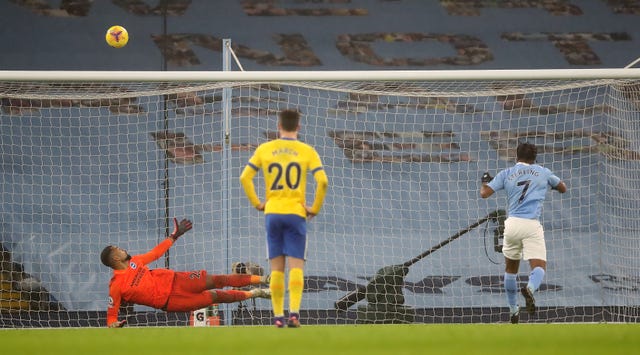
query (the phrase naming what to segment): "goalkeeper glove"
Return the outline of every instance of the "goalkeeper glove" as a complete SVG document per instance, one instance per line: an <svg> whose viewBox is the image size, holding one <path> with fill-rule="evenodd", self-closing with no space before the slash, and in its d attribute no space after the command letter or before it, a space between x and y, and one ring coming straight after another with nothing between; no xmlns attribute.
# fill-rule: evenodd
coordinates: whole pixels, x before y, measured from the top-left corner
<svg viewBox="0 0 640 355"><path fill-rule="evenodd" d="M486 172L482 175L481 180L482 183L487 183L491 181L494 178L487 172Z"/></svg>
<svg viewBox="0 0 640 355"><path fill-rule="evenodd" d="M178 224L177 218L174 218L174 226L175 226L173 231L169 237L175 241L181 236L192 228L192 223L189 219L185 219L181 220Z"/></svg>

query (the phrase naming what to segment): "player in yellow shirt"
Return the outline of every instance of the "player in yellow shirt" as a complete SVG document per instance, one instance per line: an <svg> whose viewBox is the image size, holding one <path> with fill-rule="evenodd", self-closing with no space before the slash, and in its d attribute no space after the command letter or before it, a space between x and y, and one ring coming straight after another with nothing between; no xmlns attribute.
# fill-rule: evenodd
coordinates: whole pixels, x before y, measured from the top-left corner
<svg viewBox="0 0 640 355"><path fill-rule="evenodd" d="M288 264L289 318L287 323L288 327L300 327L299 312L304 285L303 274L306 250L306 221L318 214L322 206L328 185L328 179L319 156L313 147L297 140L300 127L300 112L293 110L280 111L278 123L279 138L262 144L256 150L241 174L240 181L250 202L256 209L265 213L268 253L271 268L270 281L271 298L274 316L274 325L284 328L285 264ZM264 176L266 191L266 200L262 203L256 193L253 179L260 169ZM312 205L305 204L306 183L308 171L312 174L316 183L315 197Z"/></svg>

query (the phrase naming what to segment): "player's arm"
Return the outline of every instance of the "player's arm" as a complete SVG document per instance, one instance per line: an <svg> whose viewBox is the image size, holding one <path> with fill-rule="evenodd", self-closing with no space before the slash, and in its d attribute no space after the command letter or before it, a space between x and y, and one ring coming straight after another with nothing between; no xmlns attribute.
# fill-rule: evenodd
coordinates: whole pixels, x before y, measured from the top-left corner
<svg viewBox="0 0 640 355"><path fill-rule="evenodd" d="M313 174L316 184L316 189L315 193L314 202L310 208L307 212L316 215L320 212L325 198L328 187L328 178L325 172L321 167L318 171L317 169Z"/></svg>
<svg viewBox="0 0 640 355"><path fill-rule="evenodd" d="M109 293L109 304L107 310L107 328L120 328L124 326L127 320L118 321L118 314L120 306L121 300L119 291L112 286Z"/></svg>
<svg viewBox="0 0 640 355"><path fill-rule="evenodd" d="M556 190L560 193L565 193L567 190L566 184L562 181L561 181L554 187L551 188L555 190Z"/></svg>
<svg viewBox="0 0 640 355"><path fill-rule="evenodd" d="M325 198L329 183L328 178L324 169L323 168L319 155L314 150L314 156L311 166L316 166L311 171L316 183L316 188L315 192L314 201L311 206L305 206L305 211L306 209L308 217L313 217L319 213L322 207Z"/></svg>
<svg viewBox="0 0 640 355"><path fill-rule="evenodd" d="M146 253L138 256L145 265L156 260L166 253L166 252L173 244L178 238L188 231L192 229L192 223L189 219L184 219L179 222L174 217L174 230L165 240L160 243L150 251Z"/></svg>
<svg viewBox="0 0 640 355"><path fill-rule="evenodd" d="M560 193L564 193L567 191L567 187L565 183L556 175L552 173L551 174L548 179L548 183L551 187L551 189L556 190Z"/></svg>
<svg viewBox="0 0 640 355"><path fill-rule="evenodd" d="M486 198L490 197L495 191L487 184L493 180L493 177L487 172L486 172L482 175L481 180L480 195L483 199Z"/></svg>
<svg viewBox="0 0 640 355"><path fill-rule="evenodd" d="M255 190L255 186L253 182L253 179L258 172L259 168L250 161L245 167L242 172L240 177L240 181L246 195L250 202L252 206L259 210L264 210L264 203L261 202Z"/></svg>

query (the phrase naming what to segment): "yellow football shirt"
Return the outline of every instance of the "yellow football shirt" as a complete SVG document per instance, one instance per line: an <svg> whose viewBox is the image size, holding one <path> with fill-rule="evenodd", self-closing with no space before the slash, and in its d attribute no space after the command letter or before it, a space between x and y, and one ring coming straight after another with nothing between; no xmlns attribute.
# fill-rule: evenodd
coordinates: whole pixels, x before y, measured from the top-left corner
<svg viewBox="0 0 640 355"><path fill-rule="evenodd" d="M319 155L313 147L297 140L291 139L277 139L262 144L257 148L241 175L240 179L247 196L254 207L259 205L260 201L255 191L253 178L258 171L262 171L264 176L266 191L265 214L296 214L306 218L306 212L304 208L308 171L313 175L317 185L312 211L317 214L320 210L325 196L328 180Z"/></svg>

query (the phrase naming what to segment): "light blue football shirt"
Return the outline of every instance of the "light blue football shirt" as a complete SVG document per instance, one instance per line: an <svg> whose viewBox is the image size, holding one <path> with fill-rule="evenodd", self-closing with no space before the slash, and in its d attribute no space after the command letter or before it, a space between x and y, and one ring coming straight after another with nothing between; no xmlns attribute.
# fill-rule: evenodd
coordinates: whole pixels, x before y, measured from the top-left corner
<svg viewBox="0 0 640 355"><path fill-rule="evenodd" d="M548 169L536 164L529 164L518 162L514 166L501 171L487 185L496 192L503 189L506 191L508 200L508 216L532 219L537 219L541 216L542 206L544 201L549 187L555 187L562 181Z"/></svg>

